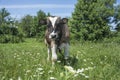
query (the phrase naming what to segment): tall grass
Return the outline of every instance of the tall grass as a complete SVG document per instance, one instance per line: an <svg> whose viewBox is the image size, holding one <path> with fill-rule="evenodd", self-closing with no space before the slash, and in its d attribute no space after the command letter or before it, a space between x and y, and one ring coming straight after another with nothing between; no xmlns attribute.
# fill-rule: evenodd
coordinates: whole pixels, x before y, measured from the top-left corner
<svg viewBox="0 0 120 80"><path fill-rule="evenodd" d="M120 80L120 45L114 42L104 43L105 42L99 43L95 43L87 42L81 43L79 42L75 43L71 43L70 50L70 57L69 61L70 65L66 68L64 64L60 54L58 54L58 63L57 61L54 68L51 67L51 61L46 62L48 61L46 60L47 56L47 49L44 43L38 42L37 43L35 39L27 39L26 42L22 43L14 44L8 43L10 44L0 44L0 80ZM70 67L69 69L67 68Z"/></svg>

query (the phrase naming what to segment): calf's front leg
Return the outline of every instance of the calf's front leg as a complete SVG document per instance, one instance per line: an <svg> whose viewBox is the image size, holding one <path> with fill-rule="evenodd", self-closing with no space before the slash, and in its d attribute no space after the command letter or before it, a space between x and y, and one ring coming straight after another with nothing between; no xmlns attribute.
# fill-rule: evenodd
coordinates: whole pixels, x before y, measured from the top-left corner
<svg viewBox="0 0 120 80"><path fill-rule="evenodd" d="M50 59L50 55L51 49L49 45L48 47L48 52L47 61L51 60Z"/></svg>
<svg viewBox="0 0 120 80"><path fill-rule="evenodd" d="M57 46L56 44L53 44L51 48L52 52L52 65L54 65L56 60L57 60L57 56L56 52Z"/></svg>

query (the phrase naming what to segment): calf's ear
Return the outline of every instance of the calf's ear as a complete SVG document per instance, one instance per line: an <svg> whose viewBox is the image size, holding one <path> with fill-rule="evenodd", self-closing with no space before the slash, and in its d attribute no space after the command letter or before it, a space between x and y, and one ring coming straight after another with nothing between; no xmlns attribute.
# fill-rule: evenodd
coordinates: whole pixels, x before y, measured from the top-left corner
<svg viewBox="0 0 120 80"><path fill-rule="evenodd" d="M68 20L67 18L62 18L61 23L65 24L69 21Z"/></svg>
<svg viewBox="0 0 120 80"><path fill-rule="evenodd" d="M45 19L40 19L39 22L39 24L44 25L48 24L47 23L47 20Z"/></svg>

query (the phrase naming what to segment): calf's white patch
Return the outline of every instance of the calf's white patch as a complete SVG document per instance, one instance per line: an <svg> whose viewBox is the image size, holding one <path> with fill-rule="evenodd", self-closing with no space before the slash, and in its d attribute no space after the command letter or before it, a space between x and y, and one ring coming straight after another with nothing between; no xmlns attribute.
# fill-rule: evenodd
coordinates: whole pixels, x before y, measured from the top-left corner
<svg viewBox="0 0 120 80"><path fill-rule="evenodd" d="M54 28L55 23L58 17L49 17L50 22L51 21L53 28Z"/></svg>

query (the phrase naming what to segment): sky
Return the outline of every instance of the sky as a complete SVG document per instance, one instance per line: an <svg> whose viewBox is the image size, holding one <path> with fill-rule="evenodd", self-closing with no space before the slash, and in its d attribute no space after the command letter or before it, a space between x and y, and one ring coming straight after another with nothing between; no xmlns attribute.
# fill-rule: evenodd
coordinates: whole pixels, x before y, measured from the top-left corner
<svg viewBox="0 0 120 80"><path fill-rule="evenodd" d="M13 17L17 19L19 19L23 17L28 14L32 15L32 16L36 15L39 10L41 10L45 12L46 13L48 13L48 11L51 15L65 17L70 17L73 11L74 11L75 5L77 2L77 0L0 0L0 9L4 7L5 8L9 11L7 12L10 12L12 18ZM120 4L120 0L117 0L117 4Z"/></svg>
<svg viewBox="0 0 120 80"><path fill-rule="evenodd" d="M28 14L32 15L36 15L39 10L41 10L45 12L45 13L49 13L48 12L52 15L60 16L63 17L67 17L71 16L71 12L72 13L74 9L74 5L76 4L77 0L0 0L0 9L4 7L9 11L7 12L10 12L12 17L16 18L20 18Z"/></svg>

